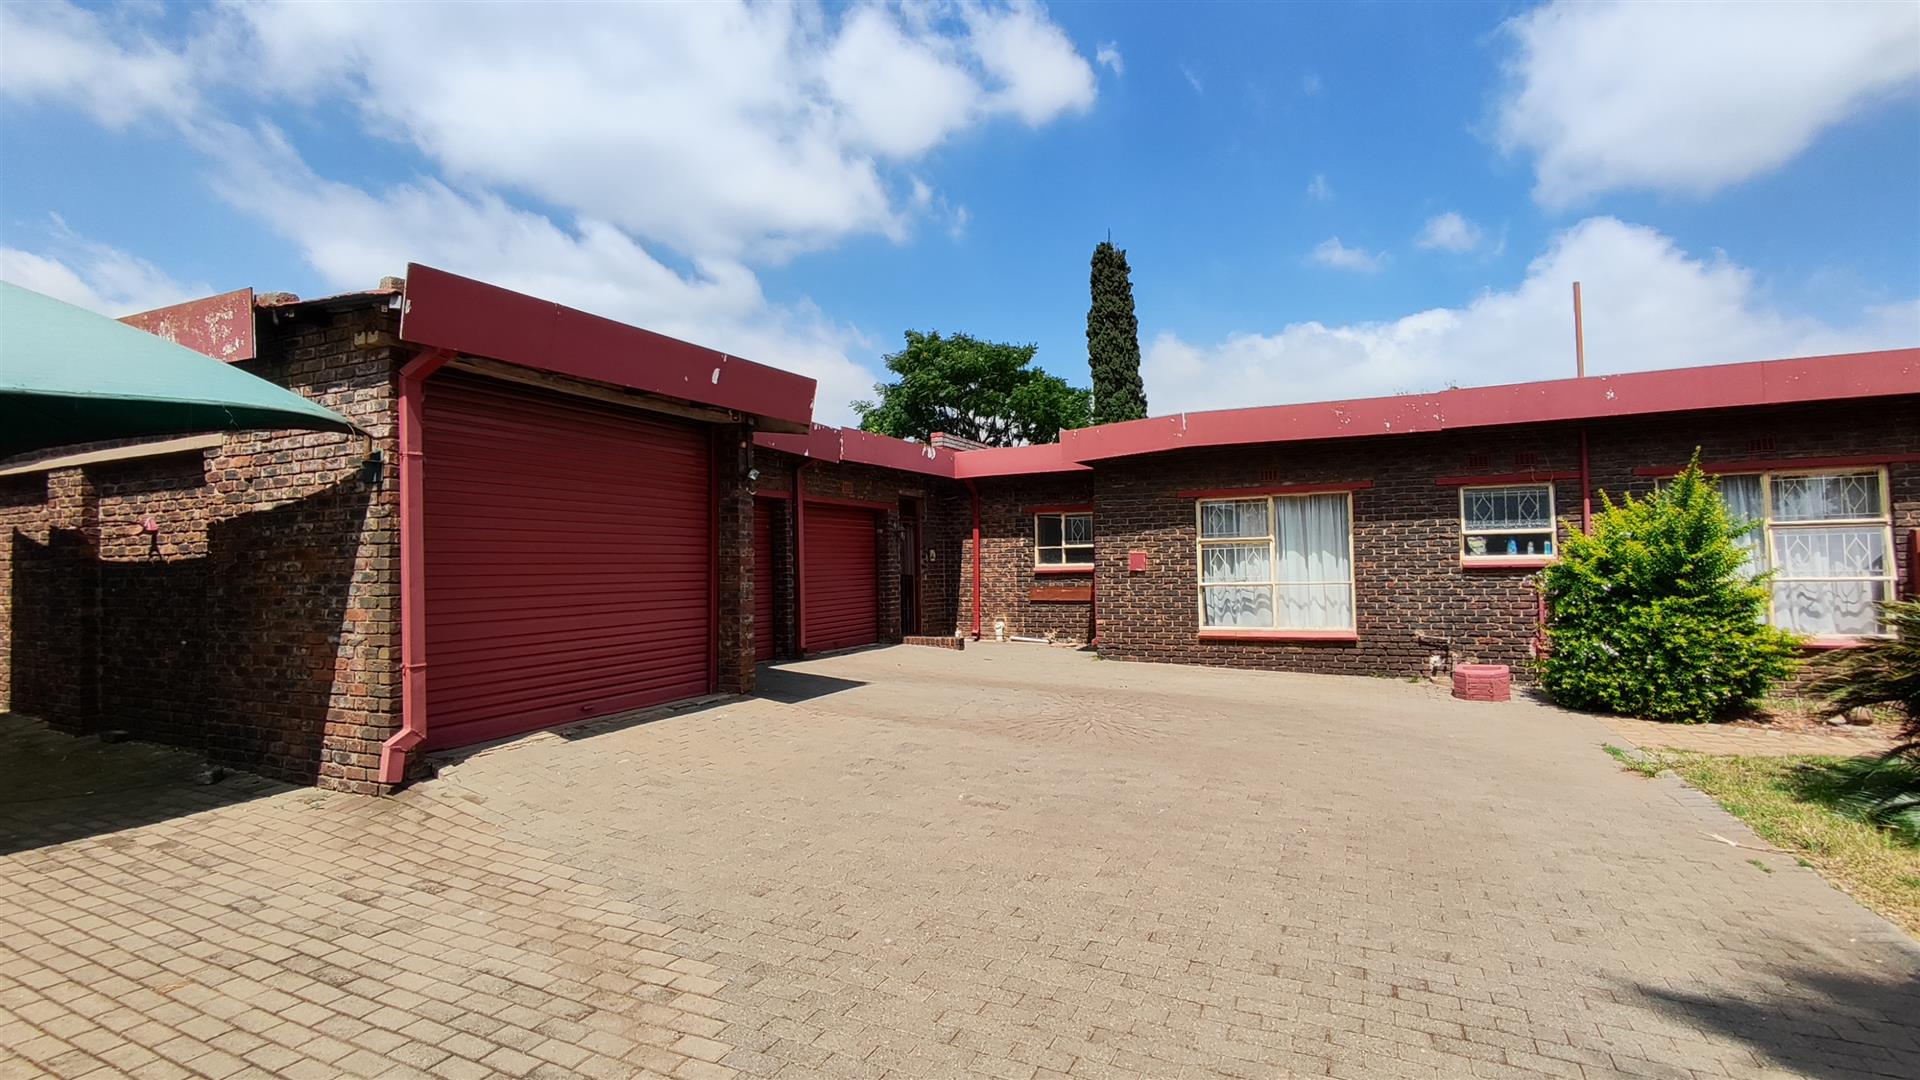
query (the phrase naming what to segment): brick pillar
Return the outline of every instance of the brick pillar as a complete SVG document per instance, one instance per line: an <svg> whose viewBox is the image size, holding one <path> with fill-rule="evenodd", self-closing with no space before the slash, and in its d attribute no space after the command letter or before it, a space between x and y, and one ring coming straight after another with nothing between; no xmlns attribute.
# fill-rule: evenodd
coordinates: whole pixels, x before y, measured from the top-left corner
<svg viewBox="0 0 1920 1080"><path fill-rule="evenodd" d="M98 495L91 478L79 467L50 472L47 481L48 544L30 596L24 598L39 639L15 682L15 708L44 720L55 729L77 734L99 731L100 649L100 592L98 546L99 514Z"/></svg>
<svg viewBox="0 0 1920 1080"><path fill-rule="evenodd" d="M884 511L879 540L879 636L882 643L899 643L902 639L901 614L901 549L904 531L897 506Z"/></svg>
<svg viewBox="0 0 1920 1080"><path fill-rule="evenodd" d="M752 466L751 429L744 426L726 426L715 431L716 544L718 555L718 690L723 693L752 693L755 680L754 643L754 597L753 486L747 475Z"/></svg>

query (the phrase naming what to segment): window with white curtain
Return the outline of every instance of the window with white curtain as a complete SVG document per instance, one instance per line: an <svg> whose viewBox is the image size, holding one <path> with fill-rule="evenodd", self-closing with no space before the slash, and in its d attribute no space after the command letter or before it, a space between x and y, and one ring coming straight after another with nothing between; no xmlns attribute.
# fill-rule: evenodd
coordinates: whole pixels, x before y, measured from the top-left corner
<svg viewBox="0 0 1920 1080"><path fill-rule="evenodd" d="M1201 628L1207 629L1351 630L1355 627L1351 542L1351 500L1347 492L1198 501L1198 549Z"/></svg>
<svg viewBox="0 0 1920 1080"><path fill-rule="evenodd" d="M1717 476L1721 497L1732 516L1753 526L1739 538L1753 575L1772 569L1770 619L1777 626L1814 637L1874 636L1885 632L1876 605L1892 597L1895 568L1885 470L1868 470L1736 474Z"/></svg>

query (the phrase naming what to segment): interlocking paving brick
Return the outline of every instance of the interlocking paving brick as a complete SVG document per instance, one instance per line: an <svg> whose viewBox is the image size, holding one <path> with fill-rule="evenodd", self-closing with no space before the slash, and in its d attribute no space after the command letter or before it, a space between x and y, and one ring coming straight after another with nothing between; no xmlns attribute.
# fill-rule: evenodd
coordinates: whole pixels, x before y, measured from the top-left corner
<svg viewBox="0 0 1920 1080"><path fill-rule="evenodd" d="M891 649L829 657L762 673L772 697L547 733L453 761L438 778L384 801L243 781L234 789L161 783L130 813L125 790L0 808L0 1077L36 1076L751 1077L1505 1077L1920 1076L1920 947L1791 860L1768 855L1769 875L1708 834L1754 842L1740 825L1676 782L1627 775L1597 750L1611 732L1597 721L1530 704L1458 704L1436 688L1378 681L1115 664L1043 647L989 645L963 652ZM0 717L0 738L56 738Z"/></svg>

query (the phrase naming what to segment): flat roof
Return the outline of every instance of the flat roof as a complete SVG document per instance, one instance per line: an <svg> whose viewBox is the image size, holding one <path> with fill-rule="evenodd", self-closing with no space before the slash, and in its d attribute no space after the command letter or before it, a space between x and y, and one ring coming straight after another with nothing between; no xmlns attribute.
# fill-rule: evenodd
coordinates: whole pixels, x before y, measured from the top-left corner
<svg viewBox="0 0 1920 1080"><path fill-rule="evenodd" d="M1184 449L1433 432L1472 428L1615 418L1733 408L1920 394L1920 348L1902 349L1594 376L1361 399L1186 413L1065 431L1061 443L1066 459L1083 463Z"/></svg>
<svg viewBox="0 0 1920 1080"><path fill-rule="evenodd" d="M490 284L418 264L408 264L401 310L400 338L408 343L447 350L747 414L786 430L806 431L811 422L816 386L813 379Z"/></svg>

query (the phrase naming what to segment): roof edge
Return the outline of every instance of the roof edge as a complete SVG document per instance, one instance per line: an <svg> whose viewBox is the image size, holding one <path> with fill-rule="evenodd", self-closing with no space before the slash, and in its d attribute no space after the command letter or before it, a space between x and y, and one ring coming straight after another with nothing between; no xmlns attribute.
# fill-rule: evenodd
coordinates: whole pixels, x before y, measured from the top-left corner
<svg viewBox="0 0 1920 1080"><path fill-rule="evenodd" d="M1453 389L1432 393L1186 413L1072 430L1061 435L1067 458L1082 463L1183 449L1418 433L1535 423L1607 419L1731 408L1920 394L1920 348L1906 348Z"/></svg>

